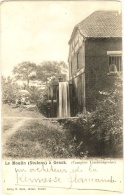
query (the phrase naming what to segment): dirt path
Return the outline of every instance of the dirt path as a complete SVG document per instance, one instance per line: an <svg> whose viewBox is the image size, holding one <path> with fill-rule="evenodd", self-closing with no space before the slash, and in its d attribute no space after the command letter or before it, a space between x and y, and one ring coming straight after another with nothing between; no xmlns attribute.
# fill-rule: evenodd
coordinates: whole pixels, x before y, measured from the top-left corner
<svg viewBox="0 0 124 195"><path fill-rule="evenodd" d="M4 119L7 120L8 119L9 120L14 119L19 119L19 122L18 120L15 122L14 120L14 126L11 128L10 128L6 131L2 133L2 146L5 146L6 143L9 138L17 131L19 131L17 130L21 128L19 127L22 127L27 120L41 120L45 117L36 117L38 118L32 117L20 117L16 116L18 117L12 116L6 116L4 117L3 118L3 125L4 123Z"/></svg>
<svg viewBox="0 0 124 195"><path fill-rule="evenodd" d="M32 117L16 117L6 116L8 117L3 117L3 125L4 123L4 118L5 120L10 119L8 120L14 119L19 119L19 121L17 120L18 121L14 122L14 126L11 128L10 128L6 131L2 133L2 144L3 148L9 138L17 131L21 128L19 127L22 127L27 120L41 120L44 118L42 117L36 117L38 118Z"/></svg>
<svg viewBox="0 0 124 195"><path fill-rule="evenodd" d="M16 120L18 121L14 122L14 126L11 128L10 128L6 131L2 133L2 146L4 146L5 145L7 140L17 131L19 131L17 130L21 128L19 127L22 127L27 120L42 120L42 118L38 117L40 118L28 117L13 117L9 116L11 117L3 117L3 122L4 124L4 119L7 119L5 120L10 119L8 120L13 119L18 119L21 121Z"/></svg>
<svg viewBox="0 0 124 195"><path fill-rule="evenodd" d="M26 117L5 117L5 119L10 118L8 119L12 118L16 119L14 118L19 118L20 120L21 121L17 121L12 128L9 128L8 131L3 132L2 137L2 146L4 147L6 143L6 142L18 129L22 126L23 126L27 119Z"/></svg>
<svg viewBox="0 0 124 195"><path fill-rule="evenodd" d="M28 120L41 120L42 118L24 117L3 117L3 123L5 123L4 119L7 120L8 118L7 124L12 118L12 120L15 119L15 120L12 127L8 128L6 131L2 132L2 150L3 156L5 155L7 151L6 146L7 141L8 143L9 138L11 138L15 132L17 132L20 128L24 126L24 125L27 121ZM17 122L16 120L17 118Z"/></svg>
<svg viewBox="0 0 124 195"><path fill-rule="evenodd" d="M30 124L31 121L40 121L44 119L45 117L37 111L30 111L25 109L19 108L14 108L10 105L4 104L2 106L2 139L1 147L2 145L2 156L5 157L8 151L9 144L9 140L15 135L17 131L23 128L28 122Z"/></svg>

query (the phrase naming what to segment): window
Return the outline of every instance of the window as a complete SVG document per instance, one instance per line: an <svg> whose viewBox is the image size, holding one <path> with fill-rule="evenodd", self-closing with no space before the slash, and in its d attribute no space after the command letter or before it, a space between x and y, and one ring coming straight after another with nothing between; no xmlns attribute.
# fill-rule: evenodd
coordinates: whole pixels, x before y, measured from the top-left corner
<svg viewBox="0 0 124 195"><path fill-rule="evenodd" d="M113 73L122 72L122 52L120 51L108 51L107 54L109 58L109 73Z"/></svg>

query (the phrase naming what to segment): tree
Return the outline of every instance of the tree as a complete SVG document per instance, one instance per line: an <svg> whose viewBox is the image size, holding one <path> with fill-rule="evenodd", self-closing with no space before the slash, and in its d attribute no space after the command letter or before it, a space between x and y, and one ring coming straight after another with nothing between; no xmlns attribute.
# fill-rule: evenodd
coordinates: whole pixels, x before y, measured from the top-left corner
<svg viewBox="0 0 124 195"><path fill-rule="evenodd" d="M23 62L14 67L13 72L15 76L16 79L18 80L22 80L27 82L27 88L29 88L29 84L30 80L33 80L35 78L36 74L36 64L31 62Z"/></svg>
<svg viewBox="0 0 124 195"><path fill-rule="evenodd" d="M68 67L65 62L61 61L60 62L54 61L45 61L40 64L42 65L37 66L37 73L36 73L38 81L39 80L43 80L41 81L46 82L48 78L55 76L58 74L66 74L68 70Z"/></svg>
<svg viewBox="0 0 124 195"><path fill-rule="evenodd" d="M2 76L2 98L3 102L14 102L18 94L18 92L20 88L17 83L15 83L11 77L8 77L6 78Z"/></svg>

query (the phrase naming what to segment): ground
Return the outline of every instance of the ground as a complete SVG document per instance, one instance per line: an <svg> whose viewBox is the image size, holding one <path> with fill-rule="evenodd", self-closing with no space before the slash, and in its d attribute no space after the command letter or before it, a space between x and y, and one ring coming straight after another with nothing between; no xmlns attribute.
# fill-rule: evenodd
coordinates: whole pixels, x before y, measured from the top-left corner
<svg viewBox="0 0 124 195"><path fill-rule="evenodd" d="M71 139L66 131L62 129L62 127L56 122L52 123L45 119L43 115L39 113L37 109L33 111L30 111L25 108L16 107L15 109L13 105L9 105L5 104L2 107L2 155L4 159L8 159L17 158L15 159L24 158L41 158L64 157L68 157L69 153L68 148L70 147L69 143L70 143L67 139L71 140Z"/></svg>
<svg viewBox="0 0 124 195"><path fill-rule="evenodd" d="M41 120L39 119L44 118L42 114L41 114L37 111L30 111L22 107L18 107L16 108L12 105L3 104L2 109L2 126L3 132L2 137L3 155L4 156L6 156L8 152L8 148L7 146L9 141L12 137L12 136L16 134L21 127L22 129L24 125L32 120Z"/></svg>

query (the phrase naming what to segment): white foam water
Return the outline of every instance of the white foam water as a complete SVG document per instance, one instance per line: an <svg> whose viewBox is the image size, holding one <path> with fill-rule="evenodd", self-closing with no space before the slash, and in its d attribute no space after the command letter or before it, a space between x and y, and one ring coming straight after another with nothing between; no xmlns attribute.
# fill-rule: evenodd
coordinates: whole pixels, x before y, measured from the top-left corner
<svg viewBox="0 0 124 195"><path fill-rule="evenodd" d="M69 117L70 115L70 105L69 90L69 83L67 82L59 82L59 104L58 113L58 117Z"/></svg>

